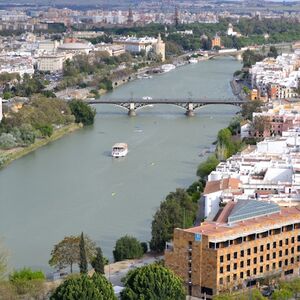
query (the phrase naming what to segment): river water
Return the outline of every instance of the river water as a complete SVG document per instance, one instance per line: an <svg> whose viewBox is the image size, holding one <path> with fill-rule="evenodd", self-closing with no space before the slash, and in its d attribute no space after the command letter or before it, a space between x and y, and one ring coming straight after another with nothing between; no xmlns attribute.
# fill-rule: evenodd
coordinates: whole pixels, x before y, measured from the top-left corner
<svg viewBox="0 0 300 300"><path fill-rule="evenodd" d="M123 109L109 105L97 106L97 113L94 126L80 130L46 146L16 161L0 172L0 236L10 253L10 265L16 268L26 266L47 270L52 247L65 236L84 232L91 236L102 248L105 255L111 258L115 240L126 234L134 235L142 241L146 241L150 239L152 217L160 203L168 193L179 187L186 187L196 179L195 173L198 163L205 158L199 157L199 153L213 142L219 129L225 127L238 109L230 105L207 106L198 110L195 117L187 118L181 108L170 105L157 105L139 110L137 117L129 118ZM232 97L229 82L234 71L240 68L240 63L229 58L222 58L183 67L165 74L155 76L151 79L134 81L117 89L106 97L136 97L141 96L164 97L190 97L227 98ZM129 155L123 159L111 159L110 148L116 142L126 142L129 146Z"/></svg>

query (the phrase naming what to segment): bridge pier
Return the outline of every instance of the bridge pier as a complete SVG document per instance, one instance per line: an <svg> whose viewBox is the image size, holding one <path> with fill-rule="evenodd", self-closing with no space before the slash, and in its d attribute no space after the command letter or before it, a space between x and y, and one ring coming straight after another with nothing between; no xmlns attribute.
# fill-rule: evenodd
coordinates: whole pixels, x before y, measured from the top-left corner
<svg viewBox="0 0 300 300"><path fill-rule="evenodd" d="M188 103L187 109L186 112L186 116L191 117L195 115L194 111L194 107L193 103Z"/></svg>
<svg viewBox="0 0 300 300"><path fill-rule="evenodd" d="M128 112L128 116L132 117L135 116L136 116L135 105L135 103L130 103L129 106Z"/></svg>

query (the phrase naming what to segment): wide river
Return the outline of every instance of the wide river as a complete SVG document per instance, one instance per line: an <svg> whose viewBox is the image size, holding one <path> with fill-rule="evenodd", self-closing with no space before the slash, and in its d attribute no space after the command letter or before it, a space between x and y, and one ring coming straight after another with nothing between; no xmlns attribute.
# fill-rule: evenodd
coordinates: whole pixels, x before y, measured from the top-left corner
<svg viewBox="0 0 300 300"><path fill-rule="evenodd" d="M94 126L80 130L46 146L14 162L6 168L0 171L0 235L2 242L10 252L10 265L16 268L27 266L49 270L48 263L53 245L68 235L75 235L85 232L101 246L106 256L112 258L112 251L116 240L126 234L135 236L142 241L149 241L151 232L151 223L152 217L160 203L170 191L174 191L178 187L186 187L194 181L197 166L203 159L198 154L215 140L218 130L226 126L237 111L236 107L225 105L207 106L198 110L195 117L185 117L183 109L170 105L157 105L139 110L136 117L130 118L124 109L109 105L97 106L97 113ZM230 58L222 58L183 67L162 75L155 76L151 79L134 81L118 88L108 96L120 97L141 96L164 97L188 97L227 98L232 97L229 82L234 71L240 68L240 63ZM129 155L122 159L111 159L110 154L111 146L116 142L126 142L129 146Z"/></svg>

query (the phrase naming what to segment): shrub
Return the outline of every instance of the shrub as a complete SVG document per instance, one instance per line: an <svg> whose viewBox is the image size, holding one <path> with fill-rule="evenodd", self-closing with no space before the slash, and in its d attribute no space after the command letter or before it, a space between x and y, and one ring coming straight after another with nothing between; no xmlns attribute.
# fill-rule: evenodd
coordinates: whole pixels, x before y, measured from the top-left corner
<svg viewBox="0 0 300 300"><path fill-rule="evenodd" d="M121 299L124 300L140 299L163 300L185 300L185 291L181 279L177 276L170 270L158 264L150 265L138 268L129 272L125 278L124 282L125 284L125 288L121 294Z"/></svg>
<svg viewBox="0 0 300 300"><path fill-rule="evenodd" d="M55 291L50 298L50 300L80 299L106 300L116 300L112 286L110 282L103 276L96 273L91 277L85 275L77 276L73 276L68 279L61 284Z"/></svg>
<svg viewBox="0 0 300 300"><path fill-rule="evenodd" d="M0 136L0 148L5 149L9 149L17 146L16 140L14 136L12 134L8 133L2 133Z"/></svg>
<svg viewBox="0 0 300 300"><path fill-rule="evenodd" d="M43 284L45 279L45 274L41 271L34 271L29 268L23 268L22 270L16 271L9 275L9 280L11 283L15 288L17 293L21 295L28 294L32 295L39 294L43 288Z"/></svg>
<svg viewBox="0 0 300 300"><path fill-rule="evenodd" d="M113 253L115 261L119 261L127 259L133 259L142 257L143 253L143 249L140 243L136 238L127 235L123 237L122 237L118 240L117 241Z"/></svg>

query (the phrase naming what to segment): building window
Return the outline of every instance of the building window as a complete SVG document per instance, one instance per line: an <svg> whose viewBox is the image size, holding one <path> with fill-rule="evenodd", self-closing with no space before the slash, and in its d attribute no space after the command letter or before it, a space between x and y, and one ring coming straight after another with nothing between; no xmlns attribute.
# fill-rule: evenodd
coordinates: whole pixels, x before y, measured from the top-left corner
<svg viewBox="0 0 300 300"><path fill-rule="evenodd" d="M244 250L241 250L240 254L242 254L239 256L244 257Z"/></svg>
<svg viewBox="0 0 300 300"><path fill-rule="evenodd" d="M247 249L247 255L251 255L251 249L249 249L251 248Z"/></svg>
<svg viewBox="0 0 300 300"><path fill-rule="evenodd" d="M267 250L270 250L270 243L267 243Z"/></svg>
<svg viewBox="0 0 300 300"><path fill-rule="evenodd" d="M292 256L291 260L291 264L295 263L294 262L294 258Z"/></svg>
<svg viewBox="0 0 300 300"><path fill-rule="evenodd" d="M270 254L267 254L266 257L267 260L270 260Z"/></svg>
<svg viewBox="0 0 300 300"><path fill-rule="evenodd" d="M275 250L276 246L276 242L273 242L273 247Z"/></svg>
<svg viewBox="0 0 300 300"><path fill-rule="evenodd" d="M285 245L288 245L289 244L289 240L288 237L285 241Z"/></svg>
<svg viewBox="0 0 300 300"><path fill-rule="evenodd" d="M236 270L237 268L237 263L234 263L233 269Z"/></svg>
<svg viewBox="0 0 300 300"><path fill-rule="evenodd" d="M289 265L288 264L288 259L285 259L285 266Z"/></svg>
<svg viewBox="0 0 300 300"><path fill-rule="evenodd" d="M230 265L227 265L226 269L228 273L229 271L230 273Z"/></svg>
<svg viewBox="0 0 300 300"><path fill-rule="evenodd" d="M294 247L291 248L291 253L294 254Z"/></svg>
<svg viewBox="0 0 300 300"><path fill-rule="evenodd" d="M297 236L297 241L300 242L300 235Z"/></svg>
<svg viewBox="0 0 300 300"><path fill-rule="evenodd" d="M251 260L249 258L247 261L247 266L250 266L251 262Z"/></svg>
<svg viewBox="0 0 300 300"><path fill-rule="evenodd" d="M274 263L273 262L272 267L273 270L276 269L276 263Z"/></svg>
<svg viewBox="0 0 300 300"><path fill-rule="evenodd" d="M253 260L253 263L256 264L257 264L257 260L256 256Z"/></svg>
<svg viewBox="0 0 300 300"><path fill-rule="evenodd" d="M291 243L294 243L295 242L295 238L293 236L291 239Z"/></svg>
<svg viewBox="0 0 300 300"><path fill-rule="evenodd" d="M277 258L276 257L276 252L274 252L273 255L273 259Z"/></svg>
<svg viewBox="0 0 300 300"><path fill-rule="evenodd" d="M222 285L223 285L223 278L220 278L219 280L219 284Z"/></svg>
<svg viewBox="0 0 300 300"><path fill-rule="evenodd" d="M257 269L255 267L253 270L253 274L256 275L257 273Z"/></svg>
<svg viewBox="0 0 300 300"><path fill-rule="evenodd" d="M250 277L250 270L247 270L247 276Z"/></svg>
<svg viewBox="0 0 300 300"><path fill-rule="evenodd" d="M263 273L263 266L261 266L260 269L260 273Z"/></svg>
<svg viewBox="0 0 300 300"><path fill-rule="evenodd" d="M270 269L268 263L266 266L266 271L270 271L268 270Z"/></svg>
<svg viewBox="0 0 300 300"><path fill-rule="evenodd" d="M233 274L233 280L237 280L237 274Z"/></svg>
<svg viewBox="0 0 300 300"><path fill-rule="evenodd" d="M285 255L288 255L288 249L285 249Z"/></svg>
<svg viewBox="0 0 300 300"><path fill-rule="evenodd" d="M244 266L244 262L242 260L240 263L240 267L243 268Z"/></svg>
<svg viewBox="0 0 300 300"><path fill-rule="evenodd" d="M282 250L280 250L279 253L279 257L282 257Z"/></svg>
<svg viewBox="0 0 300 300"><path fill-rule="evenodd" d="M260 256L260 262L261 262L265 261L263 260L263 256Z"/></svg>
<svg viewBox="0 0 300 300"><path fill-rule="evenodd" d="M237 252L234 252L234 259L238 258L237 257Z"/></svg>
<svg viewBox="0 0 300 300"><path fill-rule="evenodd" d="M297 246L297 252L300 252L300 246Z"/></svg>
<svg viewBox="0 0 300 300"><path fill-rule="evenodd" d="M223 274L223 267L220 267L220 273Z"/></svg>
<svg viewBox="0 0 300 300"><path fill-rule="evenodd" d="M280 269L282 266L282 261L279 261L278 266Z"/></svg>
<svg viewBox="0 0 300 300"><path fill-rule="evenodd" d="M227 281L229 284L230 280L230 276L227 276Z"/></svg>
<svg viewBox="0 0 300 300"><path fill-rule="evenodd" d="M282 240L279 241L279 246L281 247L283 244Z"/></svg>
<svg viewBox="0 0 300 300"><path fill-rule="evenodd" d="M264 246L262 244L260 247L260 251L263 252L264 250Z"/></svg>
<svg viewBox="0 0 300 300"><path fill-rule="evenodd" d="M242 280L244 276L243 272L240 272L240 277Z"/></svg>
<svg viewBox="0 0 300 300"><path fill-rule="evenodd" d="M257 251L257 247L254 247L254 252L256 255Z"/></svg>
<svg viewBox="0 0 300 300"><path fill-rule="evenodd" d="M300 256L297 256L297 262L299 262L300 260Z"/></svg>
<svg viewBox="0 0 300 300"><path fill-rule="evenodd" d="M222 256L224 255L220 256L220 263L223 263L224 261L224 257Z"/></svg>
<svg viewBox="0 0 300 300"><path fill-rule="evenodd" d="M291 269L286 271L285 270L284 275L288 275L293 274L293 269Z"/></svg>
<svg viewBox="0 0 300 300"><path fill-rule="evenodd" d="M231 258L230 254L227 254L227 261L230 261Z"/></svg>

